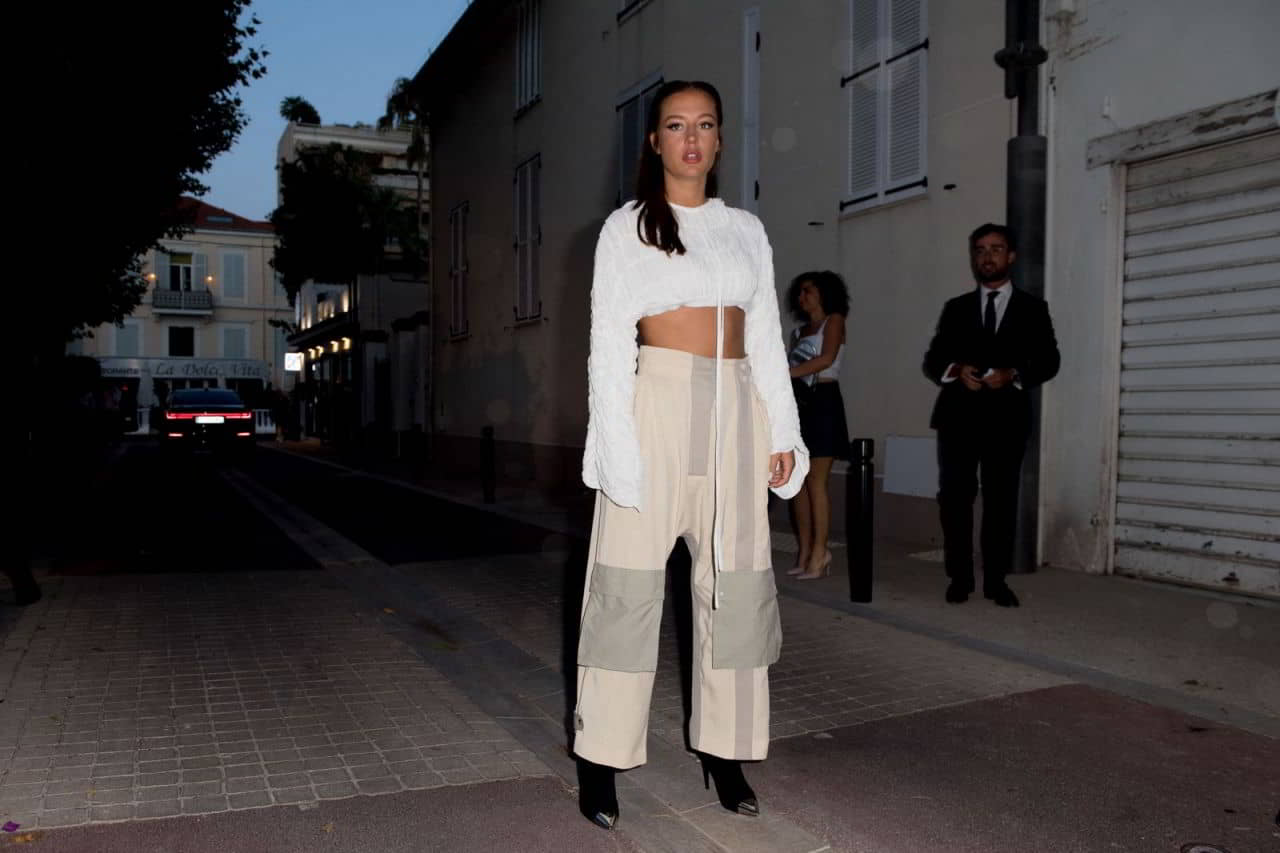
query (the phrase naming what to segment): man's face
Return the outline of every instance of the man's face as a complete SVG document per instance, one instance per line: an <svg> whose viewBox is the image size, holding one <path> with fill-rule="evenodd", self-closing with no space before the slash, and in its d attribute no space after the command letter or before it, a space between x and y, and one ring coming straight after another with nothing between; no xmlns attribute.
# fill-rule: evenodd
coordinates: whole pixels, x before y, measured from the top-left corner
<svg viewBox="0 0 1280 853"><path fill-rule="evenodd" d="M978 239L971 249L971 266L975 279L980 283L986 285L999 285L1009 278L1009 271L1016 257L1016 253L1011 251L1005 238L998 233L989 233Z"/></svg>

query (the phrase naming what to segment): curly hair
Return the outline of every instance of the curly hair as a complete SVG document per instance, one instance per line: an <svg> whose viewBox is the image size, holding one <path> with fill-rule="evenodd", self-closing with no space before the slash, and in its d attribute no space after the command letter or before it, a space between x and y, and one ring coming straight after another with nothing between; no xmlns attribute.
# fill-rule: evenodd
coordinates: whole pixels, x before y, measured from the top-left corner
<svg viewBox="0 0 1280 853"><path fill-rule="evenodd" d="M830 270L818 271L814 270L802 273L793 279L787 292L787 305L793 316L798 322L808 322L810 318L799 306L799 292L805 282L813 282L818 291L821 304L826 314L839 314L847 317L849 310L849 298L846 285L840 275Z"/></svg>

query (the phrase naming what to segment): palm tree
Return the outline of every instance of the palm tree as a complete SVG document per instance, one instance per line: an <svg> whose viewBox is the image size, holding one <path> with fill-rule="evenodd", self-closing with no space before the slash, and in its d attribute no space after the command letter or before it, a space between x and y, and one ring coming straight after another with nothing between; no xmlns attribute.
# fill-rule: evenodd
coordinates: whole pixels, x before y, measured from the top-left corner
<svg viewBox="0 0 1280 853"><path fill-rule="evenodd" d="M305 99L299 96L288 96L281 101L279 111L282 118L295 123L318 125L322 123L317 110Z"/></svg>
<svg viewBox="0 0 1280 853"><path fill-rule="evenodd" d="M401 77L396 79L386 101L385 111L376 124L380 131L395 128L409 130L411 135L409 146L404 154L407 162L416 172L416 213L415 226L425 247L426 269L425 274L427 306L434 312L431 253L429 239L423 232L424 188L429 150L427 112L409 78ZM428 345L427 381L424 395L426 414L426 427L428 442L434 435L434 410L433 406L434 372L433 345Z"/></svg>

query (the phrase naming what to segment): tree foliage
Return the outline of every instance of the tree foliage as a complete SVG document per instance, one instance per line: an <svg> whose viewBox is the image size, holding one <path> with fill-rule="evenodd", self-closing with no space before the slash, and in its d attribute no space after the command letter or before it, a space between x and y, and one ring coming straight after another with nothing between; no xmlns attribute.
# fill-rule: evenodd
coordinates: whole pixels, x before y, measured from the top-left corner
<svg viewBox="0 0 1280 853"><path fill-rule="evenodd" d="M277 245L272 263L292 301L307 280L331 283L353 283L359 274L421 269L426 249L417 227L415 208L395 190L375 184L378 156L336 144L302 149L295 160L282 162L280 168L281 204L269 217L276 231Z"/></svg>
<svg viewBox="0 0 1280 853"><path fill-rule="evenodd" d="M281 101L279 111L282 118L291 122L315 125L321 124L320 115L314 106L307 100L299 96L288 96Z"/></svg>
<svg viewBox="0 0 1280 853"><path fill-rule="evenodd" d="M140 258L162 238L182 235L191 212L179 210L179 197L207 192L200 179L218 155L229 149L247 122L238 90L264 74L266 51L250 44L258 21L247 13L251 0L210 0L198 3L102 3L77 6L73 14L53 3L28 10L34 24L29 32L36 41L30 78L40 82L19 87L30 103L18 111L26 125L38 129L39 176L34 208L33 246L43 259L69 258L30 283L32 333L50 349L87 328L123 319L139 302L145 290Z"/></svg>
<svg viewBox="0 0 1280 853"><path fill-rule="evenodd" d="M384 115L379 118L377 126L381 131L394 128L411 130L411 142L406 154L406 160L411 166L420 167L425 165L428 153L426 137L427 117L417 98L410 79L402 77L396 80L386 102Z"/></svg>

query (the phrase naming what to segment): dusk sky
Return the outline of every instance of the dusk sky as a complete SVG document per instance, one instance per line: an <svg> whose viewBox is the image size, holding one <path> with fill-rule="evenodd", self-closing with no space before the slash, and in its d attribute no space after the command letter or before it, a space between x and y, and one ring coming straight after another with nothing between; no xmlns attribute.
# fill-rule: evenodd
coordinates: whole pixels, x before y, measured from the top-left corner
<svg viewBox="0 0 1280 853"><path fill-rule="evenodd" d="M278 112L283 97L301 95L316 107L324 123L375 123L396 78L414 74L467 6L469 0L368 0L358 3L347 0L254 0L249 10L262 21L251 43L269 50L266 75L240 91L249 122L232 150L220 156L202 180L211 188L204 201L251 219L264 219L275 206L275 148L285 125Z"/></svg>

